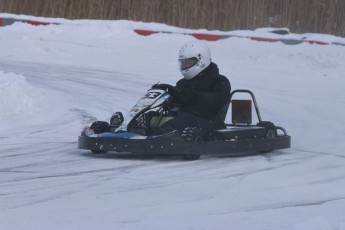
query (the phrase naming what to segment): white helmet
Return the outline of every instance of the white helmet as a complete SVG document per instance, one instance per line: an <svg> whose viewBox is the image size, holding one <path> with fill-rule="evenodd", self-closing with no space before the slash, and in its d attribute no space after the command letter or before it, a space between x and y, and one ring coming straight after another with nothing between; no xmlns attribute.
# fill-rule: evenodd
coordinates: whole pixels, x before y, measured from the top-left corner
<svg viewBox="0 0 345 230"><path fill-rule="evenodd" d="M183 45L180 49L179 54L179 58L180 70L185 79L189 80L193 78L210 65L211 61L211 55L209 50L207 46L203 43L199 41L192 41Z"/></svg>

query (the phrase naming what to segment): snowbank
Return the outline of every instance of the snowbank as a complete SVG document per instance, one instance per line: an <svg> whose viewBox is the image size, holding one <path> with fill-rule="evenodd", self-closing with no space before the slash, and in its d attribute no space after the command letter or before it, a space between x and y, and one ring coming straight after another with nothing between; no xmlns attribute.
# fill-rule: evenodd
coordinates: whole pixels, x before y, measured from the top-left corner
<svg viewBox="0 0 345 230"><path fill-rule="evenodd" d="M44 93L43 89L39 89L29 84L26 80L24 76L11 73L6 73L0 70L0 120L4 120L13 119L13 117L23 116L30 115L36 113L39 109L42 102Z"/></svg>

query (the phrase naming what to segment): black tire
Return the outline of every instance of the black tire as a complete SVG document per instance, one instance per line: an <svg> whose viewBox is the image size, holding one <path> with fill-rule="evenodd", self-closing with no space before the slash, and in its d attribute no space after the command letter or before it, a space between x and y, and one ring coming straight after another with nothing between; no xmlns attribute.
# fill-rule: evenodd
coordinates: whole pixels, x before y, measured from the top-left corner
<svg viewBox="0 0 345 230"><path fill-rule="evenodd" d="M95 133L96 134L98 134L106 132L110 132L110 126L108 122L102 121L96 121L95 123L94 121L90 127ZM92 150L90 151L94 154L103 154L107 152L108 151L96 150Z"/></svg>
<svg viewBox="0 0 345 230"><path fill-rule="evenodd" d="M110 120L110 124L113 126L117 126L117 127L121 125L123 123L124 119L123 114L120 112L115 112L112 116Z"/></svg>
<svg viewBox="0 0 345 230"><path fill-rule="evenodd" d="M110 132L110 126L108 122L102 121L95 121L95 123L94 121L90 127L94 132L96 134L98 134L106 132Z"/></svg>
<svg viewBox="0 0 345 230"><path fill-rule="evenodd" d="M198 142L203 141L202 136L200 135L201 133L199 129L195 127L188 127L184 129L182 133L182 138L186 141ZM183 157L184 160L193 161L193 160L197 160L200 158L201 154L184 154Z"/></svg>
<svg viewBox="0 0 345 230"><path fill-rule="evenodd" d="M257 125L265 128L266 129L265 136L266 139L273 139L277 137L277 130L275 126L272 122L264 121L263 122L259 122ZM263 150L257 151L260 153L268 153L273 151L273 149L265 149L267 150Z"/></svg>

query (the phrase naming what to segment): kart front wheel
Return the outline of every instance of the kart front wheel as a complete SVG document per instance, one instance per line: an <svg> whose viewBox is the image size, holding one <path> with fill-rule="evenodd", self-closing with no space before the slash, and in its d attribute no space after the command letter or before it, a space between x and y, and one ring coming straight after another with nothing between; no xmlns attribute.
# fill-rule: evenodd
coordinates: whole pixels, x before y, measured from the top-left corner
<svg viewBox="0 0 345 230"><path fill-rule="evenodd" d="M107 132L111 131L110 130L110 127L108 122L102 121L94 121L90 127L94 132L96 134ZM103 154L107 152L108 151L100 150L92 150L90 151L94 154Z"/></svg>

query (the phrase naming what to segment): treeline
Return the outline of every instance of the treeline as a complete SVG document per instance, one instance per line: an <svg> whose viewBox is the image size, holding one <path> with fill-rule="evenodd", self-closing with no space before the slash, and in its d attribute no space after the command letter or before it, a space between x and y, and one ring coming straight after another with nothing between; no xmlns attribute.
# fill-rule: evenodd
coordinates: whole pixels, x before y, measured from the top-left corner
<svg viewBox="0 0 345 230"><path fill-rule="evenodd" d="M159 22L180 27L189 28L205 28L211 30L220 30L225 31L241 29L253 29L263 27L288 27L292 32L301 33L327 33L345 37L345 0L0 0L0 12L48 17L56 17L72 19L125 19L137 21L152 22Z"/></svg>

